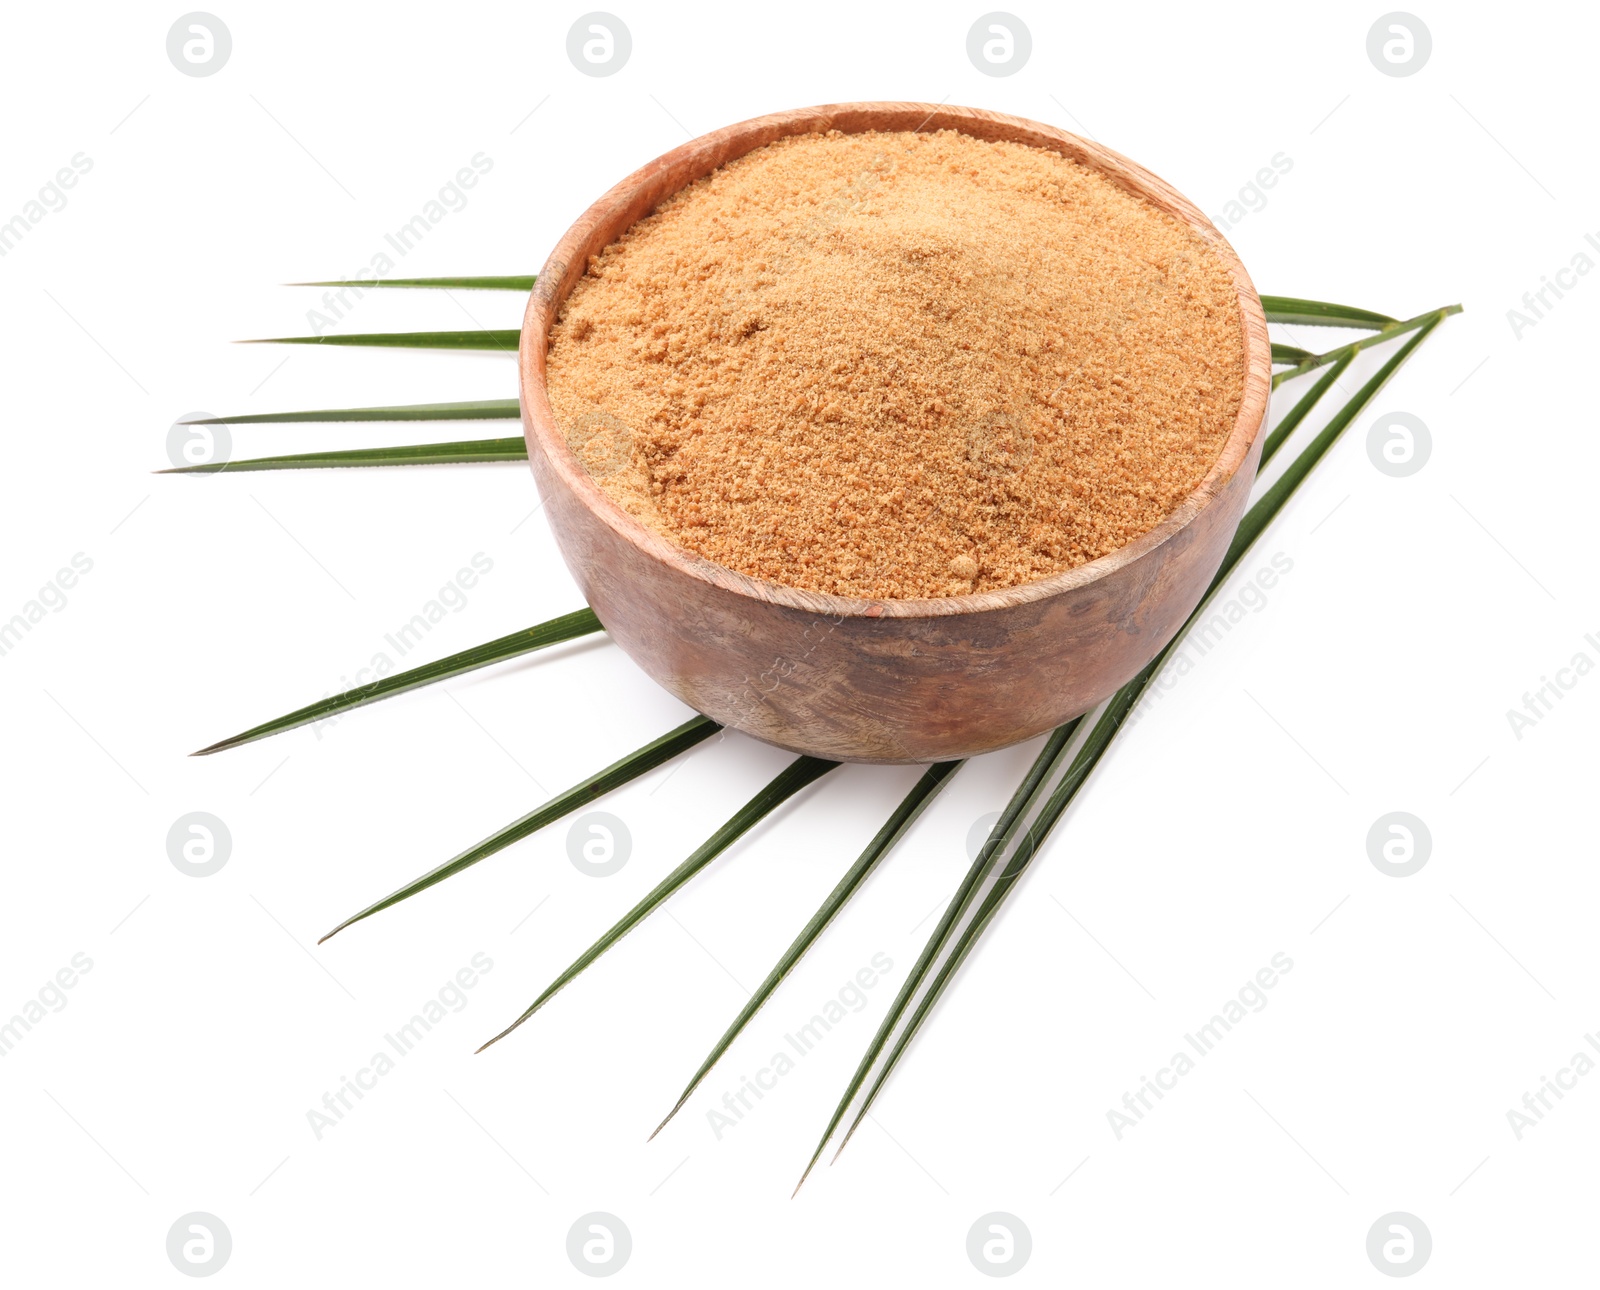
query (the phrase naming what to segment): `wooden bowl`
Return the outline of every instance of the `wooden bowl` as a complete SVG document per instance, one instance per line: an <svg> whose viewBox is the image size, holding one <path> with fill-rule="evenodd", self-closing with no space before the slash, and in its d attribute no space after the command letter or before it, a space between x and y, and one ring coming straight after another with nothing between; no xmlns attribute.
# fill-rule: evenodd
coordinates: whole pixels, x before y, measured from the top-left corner
<svg viewBox="0 0 1600 1290"><path fill-rule="evenodd" d="M1097 144L1042 124L971 108L890 102L828 105L774 114L721 129L678 147L624 179L592 205L565 234L541 270L527 307L519 355L522 408L531 466L565 561L613 640L655 680L695 710L771 744L829 759L881 763L929 762L970 756L1027 739L1088 710L1133 677L1176 634L1213 577L1241 518L1256 470L1270 385L1270 346L1262 307L1250 279L1227 242L1198 209L1158 177ZM1242 406L1220 456L1198 487L1153 530L1103 558L1023 586L947 598L867 600L810 592L751 578L674 545L627 514L588 474L558 427L545 387L548 339L559 308L596 254L667 197L725 163L782 137L811 132L917 131L949 128L985 140L1008 140L1050 149L1100 172L1193 228L1233 274L1242 320L1246 369Z"/></svg>

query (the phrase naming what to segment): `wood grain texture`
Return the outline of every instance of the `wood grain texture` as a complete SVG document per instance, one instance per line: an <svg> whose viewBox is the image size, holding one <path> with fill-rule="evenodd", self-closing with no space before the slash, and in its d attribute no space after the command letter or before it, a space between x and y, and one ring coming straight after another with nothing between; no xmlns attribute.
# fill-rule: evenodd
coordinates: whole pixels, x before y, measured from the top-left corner
<svg viewBox="0 0 1600 1290"><path fill-rule="evenodd" d="M1259 297L1232 248L1199 210L1164 181L1109 149L1046 125L977 109L912 103L848 103L776 113L705 134L651 162L604 194L565 234L542 269L526 310L519 356L523 417L530 462L565 561L611 636L647 673L693 709L785 749L838 760L889 763L937 761L982 753L1034 736L1096 705L1139 671L1180 628L1215 573L1238 524L1254 479L1270 388L1270 343ZM833 129L845 132L955 129L984 140L1002 139L1047 148L1093 168L1193 228L1231 273L1238 294L1247 367L1239 415L1215 465L1190 496L1154 529L1108 556L1033 583L953 598L869 600L809 592L751 578L676 546L633 519L587 474L558 427L545 387L549 333L559 308L593 256L669 195L733 159L784 136Z"/></svg>

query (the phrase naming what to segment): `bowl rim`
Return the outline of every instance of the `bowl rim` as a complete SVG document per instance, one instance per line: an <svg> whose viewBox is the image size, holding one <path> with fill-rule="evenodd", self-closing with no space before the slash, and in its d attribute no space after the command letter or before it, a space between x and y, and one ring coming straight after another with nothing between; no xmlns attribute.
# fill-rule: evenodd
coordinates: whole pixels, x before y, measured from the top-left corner
<svg viewBox="0 0 1600 1290"><path fill-rule="evenodd" d="M541 457L588 510L619 537L654 560L714 588L780 607L831 618L943 618L1011 608L1043 601L1110 577L1183 533L1224 490L1246 461L1265 422L1270 392L1271 352L1264 311L1254 285L1232 246L1199 208L1154 173L1096 142L1026 118L948 104L865 101L814 106L755 117L692 139L633 172L604 193L566 230L541 269L527 305L519 343L518 364L524 431L531 461ZM1139 197L1180 219L1203 240L1231 274L1239 307L1245 366L1244 386L1238 414L1218 456L1199 484L1153 528L1108 554L1070 569L1012 587L948 597L871 599L816 592L754 577L714 562L668 540L631 515L600 486L571 449L550 405L546 383L549 331L562 304L583 275L588 258L671 195L736 158L783 137L835 129L867 119L913 116L927 114L913 131L951 129L982 139L1011 138L1045 147L1092 168ZM628 211L654 182L682 166L687 174L682 183L665 191L591 249L595 231ZM904 127L861 123L845 134Z"/></svg>

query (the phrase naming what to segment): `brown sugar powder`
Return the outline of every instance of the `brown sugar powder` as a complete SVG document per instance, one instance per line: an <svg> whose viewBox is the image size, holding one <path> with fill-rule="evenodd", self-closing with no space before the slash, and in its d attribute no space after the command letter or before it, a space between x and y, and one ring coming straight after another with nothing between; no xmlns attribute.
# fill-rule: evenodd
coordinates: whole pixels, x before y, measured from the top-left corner
<svg viewBox="0 0 1600 1290"><path fill-rule="evenodd" d="M787 138L735 160L666 201L593 259L551 329L547 388L559 423L588 470L627 511L669 540L727 568L795 588L869 598L950 596L1023 584L1103 556L1151 529L1197 487L1218 456L1239 411L1244 383L1243 327L1229 270L1187 226L1084 166L1044 149L944 132L807 135Z"/></svg>

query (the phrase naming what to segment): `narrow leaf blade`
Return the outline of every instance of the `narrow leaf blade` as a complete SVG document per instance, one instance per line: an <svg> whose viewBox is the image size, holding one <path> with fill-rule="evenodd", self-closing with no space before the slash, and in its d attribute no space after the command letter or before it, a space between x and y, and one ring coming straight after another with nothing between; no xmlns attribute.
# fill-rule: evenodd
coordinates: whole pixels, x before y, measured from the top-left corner
<svg viewBox="0 0 1600 1290"><path fill-rule="evenodd" d="M520 417L519 401L515 399L499 399L337 409L327 409L187 419L181 424L202 425L229 425L317 422L360 422L371 421L396 422L448 420L515 419Z"/></svg>
<svg viewBox="0 0 1600 1290"><path fill-rule="evenodd" d="M623 758L430 871L341 922L319 940L319 944L348 927L398 903L454 875L668 761L717 732L721 727L709 718L698 716Z"/></svg>
<svg viewBox="0 0 1600 1290"><path fill-rule="evenodd" d="M1265 295L1260 298L1268 323L1275 323L1376 329L1398 321L1388 315L1329 302Z"/></svg>
<svg viewBox="0 0 1600 1290"><path fill-rule="evenodd" d="M1353 352L1337 360L1305 395L1300 398L1265 440L1258 466L1258 472L1266 467L1282 445L1353 361L1355 356Z"/></svg>
<svg viewBox="0 0 1600 1290"><path fill-rule="evenodd" d="M1053 731L993 827L897 995L856 1070L795 1189L796 1195L805 1181L871 1069L899 1019L961 914L968 908L992 856L1002 850L1064 754L1079 721L1075 719Z"/></svg>
<svg viewBox="0 0 1600 1290"><path fill-rule="evenodd" d="M240 342L247 344L263 343L454 350L482 350L516 353L521 331L513 329L475 329L456 331L428 331L373 333L349 333L253 339Z"/></svg>
<svg viewBox="0 0 1600 1290"><path fill-rule="evenodd" d="M491 439L291 454L239 459L166 469L157 474L214 474L303 469L485 463L526 460L526 442L521 436Z"/></svg>
<svg viewBox="0 0 1600 1290"><path fill-rule="evenodd" d="M293 287L343 287L363 291L369 288L403 288L530 291L537 280L537 275L507 276L477 276L354 280L303 282L284 284Z"/></svg>
<svg viewBox="0 0 1600 1290"><path fill-rule="evenodd" d="M1144 691L1183 636L1183 631L1148 665L1110 699L1062 777L952 949L867 1092L843 1141L847 1144L938 998L1065 812L1119 732ZM1339 435L1448 312L1439 310L1336 414L1279 480L1287 486L1270 488L1246 517L1255 516L1250 539L1231 548L1209 589L1183 629L1201 617L1207 605L1255 537L1261 533Z"/></svg>
<svg viewBox="0 0 1600 1290"><path fill-rule="evenodd" d="M1272 375L1270 388L1275 389L1285 382L1323 366L1337 361L1347 354L1353 354L1374 344L1417 329L1436 319L1460 313L1463 306L1455 304L1408 319L1385 324L1372 335L1303 360L1294 367Z"/></svg>
<svg viewBox="0 0 1600 1290"><path fill-rule="evenodd" d="M588 607L437 660L321 700L196 751L193 756L208 755L267 737L399 694L579 637L604 630L598 618Z"/></svg>
<svg viewBox="0 0 1600 1290"><path fill-rule="evenodd" d="M558 976L515 1021L476 1050L481 1052L518 1028L558 992L748 830L800 790L837 767L839 763L801 755L767 785L694 852Z"/></svg>
<svg viewBox="0 0 1600 1290"><path fill-rule="evenodd" d="M753 1016L760 1009L819 936L964 762L960 761L933 764L924 773L797 936L719 1040L657 1129L650 1135L652 1139L671 1121Z"/></svg>
<svg viewBox="0 0 1600 1290"><path fill-rule="evenodd" d="M1278 510L1352 420L1435 327L1460 306L1455 306L1423 316L1416 331L1329 421L1312 441L1246 513L1237 530L1218 576L1223 577L1276 514ZM1391 331L1367 339L1357 347L1362 348L1384 341L1399 333Z"/></svg>
<svg viewBox="0 0 1600 1290"><path fill-rule="evenodd" d="M862 1099L835 1157L845 1149L927 1016L1005 895L1044 839L1036 820L964 929L956 936L950 951L921 997ZM1096 723L1041 812L1041 817L1063 797L1063 786L1070 784L1072 789L1059 802L1056 819L1097 762L1144 687L1165 658L1166 650L1137 677L1118 691ZM990 871L999 860L999 852L991 859ZM1111 712L1120 709L1120 716L1110 722Z"/></svg>

